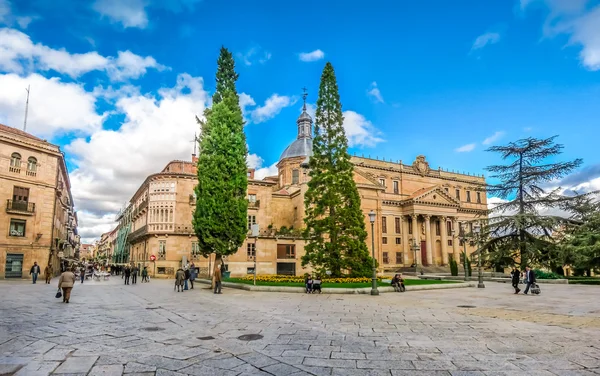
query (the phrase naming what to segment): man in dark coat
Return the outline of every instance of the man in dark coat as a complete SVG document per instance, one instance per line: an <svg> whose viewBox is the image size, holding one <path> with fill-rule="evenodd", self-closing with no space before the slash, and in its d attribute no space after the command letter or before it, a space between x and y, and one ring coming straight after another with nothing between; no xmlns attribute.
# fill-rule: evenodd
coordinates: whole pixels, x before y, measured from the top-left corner
<svg viewBox="0 0 600 376"><path fill-rule="evenodd" d="M131 276L132 284L136 284L137 280L138 269L137 266L133 266L131 270Z"/></svg>
<svg viewBox="0 0 600 376"><path fill-rule="evenodd" d="M515 290L514 294L518 294L521 291L518 286L520 281L520 272L517 268L513 268L513 271L511 272L512 280L512 285Z"/></svg>
<svg viewBox="0 0 600 376"><path fill-rule="evenodd" d="M131 274L131 268L130 270L129 266L126 266L124 271L124 275L125 285L129 285L129 282Z"/></svg>
<svg viewBox="0 0 600 376"><path fill-rule="evenodd" d="M528 294L531 285L535 284L536 280L535 272L529 267L526 267L526 279L527 283L526 288L524 292L524 294Z"/></svg>
<svg viewBox="0 0 600 376"><path fill-rule="evenodd" d="M30 270L30 274L32 277L33 284L36 284L37 279L39 274L40 274L41 270L37 262L34 262L34 264L31 268Z"/></svg>

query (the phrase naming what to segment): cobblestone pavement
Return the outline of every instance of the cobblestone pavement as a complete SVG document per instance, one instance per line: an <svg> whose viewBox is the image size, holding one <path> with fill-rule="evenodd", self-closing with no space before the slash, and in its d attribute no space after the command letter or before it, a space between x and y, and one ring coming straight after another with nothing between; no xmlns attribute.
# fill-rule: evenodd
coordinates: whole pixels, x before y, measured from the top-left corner
<svg viewBox="0 0 600 376"><path fill-rule="evenodd" d="M513 296L509 285L490 282L484 290L476 288L381 294L378 298L365 295L315 295L253 292L225 289L222 295L214 295L204 287L180 293L173 292L173 281L153 281L148 284L123 286L119 277L108 282L89 282L75 286L69 305L54 297L57 279L50 285L0 281L0 375L145 375L168 376L199 375L274 375L278 376L333 375L600 375L600 288L591 286L542 285L542 296ZM237 338L249 334L258 334L263 337L249 342Z"/></svg>

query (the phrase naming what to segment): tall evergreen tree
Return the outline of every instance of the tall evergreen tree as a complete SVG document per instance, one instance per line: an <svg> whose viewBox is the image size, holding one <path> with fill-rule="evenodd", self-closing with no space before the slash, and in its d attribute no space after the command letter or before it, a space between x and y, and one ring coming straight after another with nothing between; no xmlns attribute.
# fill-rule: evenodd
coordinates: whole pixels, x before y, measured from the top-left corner
<svg viewBox="0 0 600 376"><path fill-rule="evenodd" d="M579 224L573 228L561 231L562 241L560 245L558 254L561 265L571 265L576 274L588 273L593 270L597 274L600 270L600 204L597 197L585 196L574 208L575 213L574 218Z"/></svg>
<svg viewBox="0 0 600 376"><path fill-rule="evenodd" d="M199 241L199 248L202 255L208 256L212 253L216 254L215 268L221 261L222 256L233 254L243 243L247 234L247 174L246 159L247 151L246 140L243 128L244 123L235 86L237 78L233 57L227 49L222 48L218 61L217 86L211 110L206 112L200 139L200 149L197 166L198 176L198 184L195 189L197 199L193 220L193 225Z"/></svg>
<svg viewBox="0 0 600 376"><path fill-rule="evenodd" d="M353 166L347 151L348 143L343 126L343 116L334 69L331 64L327 63L322 73L317 103L315 127L315 137L313 141L313 156L309 159L310 179L305 197L306 216L305 221L306 227L304 235L307 240L302 266L309 264L322 273L328 269L333 277L340 277L345 271L353 276L370 276L372 263L366 243L367 234L359 194L353 178Z"/></svg>
<svg viewBox="0 0 600 376"><path fill-rule="evenodd" d="M566 216L548 214L550 209L561 209L565 211L573 211L573 205L581 197L561 194L561 187L548 190L543 187L568 174L582 164L582 159L565 162L547 162L562 152L563 146L554 142L556 136L544 139L529 138L511 142L505 146L494 146L487 150L499 153L503 159L509 162L505 165L494 165L486 168L493 174L490 178L500 181L487 187L488 194L506 200L490 210L490 219L485 231L487 241L482 248L498 258L509 256L523 266L533 263L549 263L549 256L556 246L552 233L560 227L569 225L572 221Z"/></svg>

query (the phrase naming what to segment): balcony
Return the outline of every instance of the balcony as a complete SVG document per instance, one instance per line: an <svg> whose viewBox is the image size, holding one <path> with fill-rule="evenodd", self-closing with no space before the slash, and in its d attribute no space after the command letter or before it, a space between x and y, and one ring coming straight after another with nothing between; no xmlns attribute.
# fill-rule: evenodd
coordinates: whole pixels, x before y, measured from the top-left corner
<svg viewBox="0 0 600 376"><path fill-rule="evenodd" d="M146 224L138 229L129 234L127 238L127 242L130 243L147 234L148 232L148 228Z"/></svg>
<svg viewBox="0 0 600 376"><path fill-rule="evenodd" d="M248 201L248 208L251 209L258 209L260 206L260 200L255 200L257 201Z"/></svg>
<svg viewBox="0 0 600 376"><path fill-rule="evenodd" d="M30 215L35 215L35 204L33 203L22 201L15 201L8 199L7 201L6 212L11 214Z"/></svg>

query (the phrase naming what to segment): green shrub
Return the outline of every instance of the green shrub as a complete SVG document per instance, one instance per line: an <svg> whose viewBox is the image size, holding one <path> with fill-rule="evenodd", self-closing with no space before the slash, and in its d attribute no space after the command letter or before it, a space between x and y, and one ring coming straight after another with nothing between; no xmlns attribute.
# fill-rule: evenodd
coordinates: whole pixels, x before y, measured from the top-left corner
<svg viewBox="0 0 600 376"><path fill-rule="evenodd" d="M569 279L569 284L576 284L595 285L600 285L600 278L595 278L591 277L589 278L585 278Z"/></svg>
<svg viewBox="0 0 600 376"><path fill-rule="evenodd" d="M553 272L549 272L537 269L535 269L534 272L537 279L563 279L564 277L558 274Z"/></svg>
<svg viewBox="0 0 600 376"><path fill-rule="evenodd" d="M456 260L451 255L449 263L451 274L453 276L458 276L458 266Z"/></svg>

